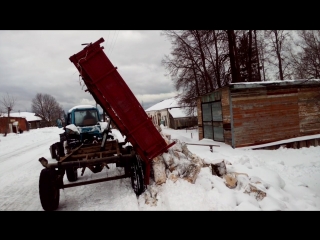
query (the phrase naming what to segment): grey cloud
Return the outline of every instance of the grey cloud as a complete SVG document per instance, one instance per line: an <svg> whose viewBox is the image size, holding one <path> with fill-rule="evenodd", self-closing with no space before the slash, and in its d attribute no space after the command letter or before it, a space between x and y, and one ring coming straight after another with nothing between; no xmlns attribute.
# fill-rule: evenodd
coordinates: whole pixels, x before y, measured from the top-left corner
<svg viewBox="0 0 320 240"><path fill-rule="evenodd" d="M169 55L171 46L164 36L160 36L160 31L70 31L16 31L0 31L0 98L7 92L17 97L17 101L14 110L31 111L31 102L36 93L46 93L51 95L67 110L83 101L89 101L94 102L92 96L84 90L79 81L79 74L69 57L83 49L82 43L96 42L101 36L106 40L102 44L108 57L132 91L136 96L166 94L175 92L172 82L168 77L164 76L166 72L160 61L165 55ZM144 105L154 104L156 100L147 98L142 100Z"/></svg>

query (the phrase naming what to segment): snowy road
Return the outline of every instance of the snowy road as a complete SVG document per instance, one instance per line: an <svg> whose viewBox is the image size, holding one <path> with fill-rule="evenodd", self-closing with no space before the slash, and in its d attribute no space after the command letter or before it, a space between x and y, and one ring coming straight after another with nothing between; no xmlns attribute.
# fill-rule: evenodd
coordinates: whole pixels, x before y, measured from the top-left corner
<svg viewBox="0 0 320 240"><path fill-rule="evenodd" d="M6 141L6 145L1 145L0 152L0 210L30 210L43 211L40 201L39 194L39 176L43 167L38 160L42 156L51 162L57 162L50 157L49 147L51 144L59 140L59 133L62 131L56 128L35 129L18 135L13 135L12 140ZM100 204L103 204L103 210L139 210L138 202L132 188L130 178L68 188L60 190L60 201L58 211L71 210L99 210ZM104 177L108 176L105 169L101 173L93 174L90 170L86 170L82 177L79 170L79 182L87 179ZM110 166L115 171L120 171L114 166ZM64 183L69 183L65 175ZM30 133L33 137L30 142ZM108 175L113 172L109 170ZM131 203L135 203L134 207Z"/></svg>
<svg viewBox="0 0 320 240"><path fill-rule="evenodd" d="M228 188L222 178L213 175L209 167L202 167L197 179L194 184L182 179L183 174L177 179L173 178L160 185L151 182L146 192L137 199L131 185L131 179L128 178L61 189L59 205L57 211L109 211L188 210L277 210L320 210L320 204L320 146L307 148L295 149L261 150L233 149L229 146L220 142L214 142L208 139L198 140L196 130L184 130L162 129L165 133L170 135L172 139L192 143L214 143L220 145L211 152L208 146L201 146L189 145L188 149L199 156L207 164L225 161L227 165L227 171L243 174L237 177L238 183L236 188ZM39 179L40 173L43 168L39 161L39 157L44 157L51 163L57 162L50 157L49 146L59 140L59 134L63 131L56 127L31 130L22 134L9 134L5 137L0 134L0 211L43 211L40 201L39 192ZM115 165L109 164L109 171L105 168L99 173L94 174L87 168L82 177L80 169L78 169L78 182L91 179L122 175L123 168L116 168ZM256 198L254 194L247 192L247 187L252 184L267 194L262 200ZM113 134L122 143L123 139L118 130L113 130ZM64 184L69 183L65 175ZM179 159L175 158L174 162L178 164ZM172 149L179 148L177 143Z"/></svg>

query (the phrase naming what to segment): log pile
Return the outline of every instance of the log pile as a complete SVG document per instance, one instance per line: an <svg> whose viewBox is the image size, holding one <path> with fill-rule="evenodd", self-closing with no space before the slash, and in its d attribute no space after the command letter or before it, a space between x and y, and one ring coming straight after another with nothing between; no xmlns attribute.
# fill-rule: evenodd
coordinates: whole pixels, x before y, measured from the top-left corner
<svg viewBox="0 0 320 240"><path fill-rule="evenodd" d="M164 183L169 178L175 182L179 177L190 182L191 183L195 183L197 177L200 171L203 166L203 160L199 157L189 151L186 144L177 139L173 139L168 135L163 134L161 128L157 127L158 130L168 145L169 144L174 141L177 142L170 148L169 148L167 153L164 153L153 159L152 163L152 167L154 180L157 185Z"/></svg>
<svg viewBox="0 0 320 240"><path fill-rule="evenodd" d="M212 174L224 179L226 186L231 189L237 188L242 188L241 184L238 184L238 176L241 175L245 176L247 183L243 192L255 196L257 200L262 200L266 196L265 192L257 188L257 183L250 180L249 176L245 173L227 172L226 161L222 159L220 162L213 164L207 164L205 161L195 154L191 153L188 149L186 144L177 139L171 139L171 136L164 134L159 126L155 126L168 145L174 141L177 142L170 148L169 148L167 153L164 153L153 159L152 164L151 175L152 175L156 185L160 185L164 183L169 179L174 182L181 178L191 183L195 183L198 175L202 167L210 167ZM150 192L147 199L149 203L156 204L155 199L156 194Z"/></svg>

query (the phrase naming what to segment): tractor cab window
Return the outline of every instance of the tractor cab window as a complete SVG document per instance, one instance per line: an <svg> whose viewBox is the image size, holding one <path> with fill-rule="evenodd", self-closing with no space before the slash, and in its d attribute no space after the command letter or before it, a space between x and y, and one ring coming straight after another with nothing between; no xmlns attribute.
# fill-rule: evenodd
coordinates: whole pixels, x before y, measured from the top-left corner
<svg viewBox="0 0 320 240"><path fill-rule="evenodd" d="M93 110L78 110L80 111L75 111L75 125L78 126L85 126L96 125L98 121L97 111Z"/></svg>

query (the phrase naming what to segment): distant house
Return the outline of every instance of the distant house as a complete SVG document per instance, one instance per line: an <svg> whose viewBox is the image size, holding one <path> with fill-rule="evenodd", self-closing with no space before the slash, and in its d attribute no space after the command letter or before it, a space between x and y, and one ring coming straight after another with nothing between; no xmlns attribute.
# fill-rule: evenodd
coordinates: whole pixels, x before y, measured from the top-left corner
<svg viewBox="0 0 320 240"><path fill-rule="evenodd" d="M173 97L162 101L156 104L145 110L147 114L152 120L154 124L159 125L163 124L163 125L173 129L178 129L196 126L197 124L197 114L195 110L194 116L187 116L185 110L185 108L179 106L177 97Z"/></svg>
<svg viewBox="0 0 320 240"><path fill-rule="evenodd" d="M309 136L310 140L303 142L294 142L287 145L289 147L297 148L308 145L320 145L320 139L316 139L317 134L320 134L320 80L287 80L285 81L251 82L233 83L198 98L198 118L199 140L206 138L226 143L234 148L265 144L288 139Z"/></svg>
<svg viewBox="0 0 320 240"><path fill-rule="evenodd" d="M31 129L41 128L41 118L37 116L35 116L35 113L25 112L19 112L17 113L10 113L9 122L9 133L12 132L18 132L20 128L23 131L28 131ZM0 133L5 133L7 128L8 118L8 114L5 113L0 116Z"/></svg>

